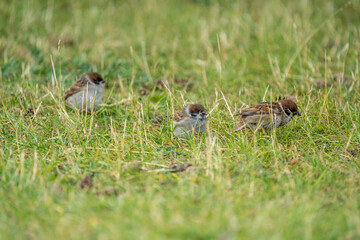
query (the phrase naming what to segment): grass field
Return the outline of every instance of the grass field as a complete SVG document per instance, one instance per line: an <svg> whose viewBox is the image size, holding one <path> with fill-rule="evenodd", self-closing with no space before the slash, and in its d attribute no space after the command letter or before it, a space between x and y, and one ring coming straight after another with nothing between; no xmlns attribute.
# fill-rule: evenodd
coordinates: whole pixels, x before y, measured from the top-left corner
<svg viewBox="0 0 360 240"><path fill-rule="evenodd" d="M54 1L0 1L0 239L309 239L360 239L360 107L359 103L360 1L301 0L297 1L230 1L202 0ZM267 133L233 132L238 126L235 114L240 108L266 100L271 101L286 95L296 96L301 115L286 126ZM97 70L107 81L102 105L92 114L80 113L66 106L62 100L63 92L83 73ZM172 135L170 123L174 112L191 102L204 104L209 113L209 123L205 134L199 138L180 142ZM166 170L174 164L193 164L187 171L175 173ZM159 113L170 120L157 127L150 120ZM160 78L168 80L168 90L156 82Z"/></svg>

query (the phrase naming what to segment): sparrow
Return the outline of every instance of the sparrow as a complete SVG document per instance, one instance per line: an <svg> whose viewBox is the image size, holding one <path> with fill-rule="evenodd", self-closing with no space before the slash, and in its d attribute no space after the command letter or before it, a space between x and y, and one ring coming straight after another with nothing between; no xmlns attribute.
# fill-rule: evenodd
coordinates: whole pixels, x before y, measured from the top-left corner
<svg viewBox="0 0 360 240"><path fill-rule="evenodd" d="M68 104L73 106L82 111L86 111L91 110L98 105L101 101L103 94L103 86L105 82L104 78L100 74L95 72L91 72L84 75L80 77L80 79L75 82L65 93L64 99Z"/></svg>
<svg viewBox="0 0 360 240"><path fill-rule="evenodd" d="M207 120L206 117L207 113L204 108L201 104L191 104L186 106L180 111L175 114L173 123L174 135L179 138L185 138L188 136L199 135L204 132Z"/></svg>
<svg viewBox="0 0 360 240"><path fill-rule="evenodd" d="M245 127L248 127L255 131L258 128L262 130L269 130L274 127L276 128L288 124L294 116L298 115L301 116L301 115L295 102L289 99L284 99L277 102L263 102L255 106L243 109L241 109L239 114L241 119L242 126L237 130L240 130Z"/></svg>

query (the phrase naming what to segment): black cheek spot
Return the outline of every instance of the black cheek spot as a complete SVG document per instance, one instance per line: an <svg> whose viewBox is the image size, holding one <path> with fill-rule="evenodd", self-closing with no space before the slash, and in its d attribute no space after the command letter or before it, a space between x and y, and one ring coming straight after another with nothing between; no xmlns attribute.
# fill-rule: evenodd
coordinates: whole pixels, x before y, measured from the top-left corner
<svg viewBox="0 0 360 240"><path fill-rule="evenodd" d="M97 78L95 81L96 84L100 84L102 81L102 79L101 78Z"/></svg>
<svg viewBox="0 0 360 240"><path fill-rule="evenodd" d="M285 112L288 116L291 115L292 111L291 111L288 109L286 109Z"/></svg>

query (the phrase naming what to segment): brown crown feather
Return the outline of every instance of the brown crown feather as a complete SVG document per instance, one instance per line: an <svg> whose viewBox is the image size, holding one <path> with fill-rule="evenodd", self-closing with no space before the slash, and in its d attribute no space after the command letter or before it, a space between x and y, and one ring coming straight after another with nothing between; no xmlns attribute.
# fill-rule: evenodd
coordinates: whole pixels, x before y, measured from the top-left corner
<svg viewBox="0 0 360 240"><path fill-rule="evenodd" d="M190 114L196 112L206 112L204 106L200 104L190 104L188 108Z"/></svg>
<svg viewBox="0 0 360 240"><path fill-rule="evenodd" d="M185 106L183 109L176 113L175 113L174 117L174 121L177 122L181 121L183 118L188 117L185 110L188 106L189 110L188 108L190 114L195 112L204 113L206 114L205 108L200 104L192 104Z"/></svg>
<svg viewBox="0 0 360 240"><path fill-rule="evenodd" d="M104 80L102 76L99 73L95 72L90 72L92 73L88 73L82 76L82 77L86 77L86 76L93 82L97 84L101 82L104 82Z"/></svg>
<svg viewBox="0 0 360 240"><path fill-rule="evenodd" d="M289 99L285 99L280 101L279 101L284 109L288 109L294 112L294 111L298 111L298 107L297 107L296 103Z"/></svg>

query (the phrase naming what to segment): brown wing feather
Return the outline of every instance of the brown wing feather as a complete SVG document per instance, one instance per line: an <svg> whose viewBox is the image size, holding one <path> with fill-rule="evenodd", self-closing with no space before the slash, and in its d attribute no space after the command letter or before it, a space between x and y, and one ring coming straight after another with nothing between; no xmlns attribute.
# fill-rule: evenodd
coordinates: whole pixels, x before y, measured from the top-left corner
<svg viewBox="0 0 360 240"><path fill-rule="evenodd" d="M263 102L257 105L263 115L264 112L264 114L272 112L276 112L276 111L280 110L279 104L276 102Z"/></svg>
<svg viewBox="0 0 360 240"><path fill-rule="evenodd" d="M248 107L250 108L242 109L241 108L239 115L242 116L247 116L251 115L260 114L260 109L256 107Z"/></svg>
<svg viewBox="0 0 360 240"><path fill-rule="evenodd" d="M274 102L263 102L255 106L244 109L241 110L239 114L239 115L244 116L254 115L259 114L268 114L271 112L276 111L279 107L278 103Z"/></svg>
<svg viewBox="0 0 360 240"><path fill-rule="evenodd" d="M174 117L174 121L177 122L182 121L180 120L187 116L183 108L182 110L176 113L175 113Z"/></svg>
<svg viewBox="0 0 360 240"><path fill-rule="evenodd" d="M74 94L76 94L76 93L81 91L87 83L85 79L81 78L78 80L65 92L64 97L65 100Z"/></svg>

